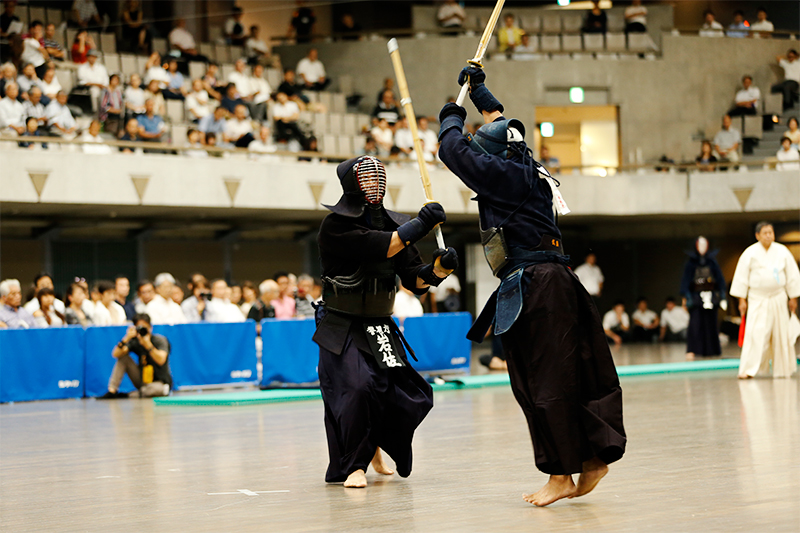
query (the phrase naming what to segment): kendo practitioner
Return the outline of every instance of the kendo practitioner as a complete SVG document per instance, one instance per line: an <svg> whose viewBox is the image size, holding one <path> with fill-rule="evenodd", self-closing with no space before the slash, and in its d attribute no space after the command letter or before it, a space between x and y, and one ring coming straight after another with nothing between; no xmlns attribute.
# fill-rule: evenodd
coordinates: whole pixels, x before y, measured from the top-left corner
<svg viewBox="0 0 800 533"><path fill-rule="evenodd" d="M701 236L695 240L695 249L688 254L689 258L685 265L680 290L690 314L690 320L687 335L687 359L692 360L697 356L721 356L721 347L719 337L719 309L727 310L727 288L724 276L716 259L718 250L709 251L709 243L705 237Z"/></svg>
<svg viewBox="0 0 800 533"><path fill-rule="evenodd" d="M504 118L502 105L484 85L485 73L475 66L463 69L458 78L459 84L470 82L470 98L486 121L473 136L461 135L467 110L451 102L440 111L440 157L447 167L475 193L479 208L480 235L488 263L501 282L468 334L469 339L480 343L491 326L501 338L514 395L526 416L533 444L536 466L551 478L538 492L522 495L527 502L540 506L589 493L609 470L607 465L621 458L627 445L622 416L622 391L598 313L591 297L568 266L554 212L554 206L563 214L569 212L548 171L534 159L524 140L525 128L519 120ZM571 475L580 474L576 487Z"/></svg>
<svg viewBox="0 0 800 533"><path fill-rule="evenodd" d="M318 239L322 268L323 298L316 311L317 329L313 339L320 347L319 374L330 460L326 482L344 482L345 487L366 487L365 473L370 463L377 473L388 475L394 473L384 464L381 448L393 459L400 477L408 477L412 466L412 440L414 432L433 406L431 387L409 364L406 354L414 355L391 317L399 278L404 287L418 295L426 293L429 286L438 286L458 265L454 248L436 250L431 264L424 264L414 244L447 218L439 203L426 203L414 218L385 209L386 173L382 162L373 156L361 156L342 163L336 168L344 193L336 206L326 206L332 212L322 222Z"/></svg>

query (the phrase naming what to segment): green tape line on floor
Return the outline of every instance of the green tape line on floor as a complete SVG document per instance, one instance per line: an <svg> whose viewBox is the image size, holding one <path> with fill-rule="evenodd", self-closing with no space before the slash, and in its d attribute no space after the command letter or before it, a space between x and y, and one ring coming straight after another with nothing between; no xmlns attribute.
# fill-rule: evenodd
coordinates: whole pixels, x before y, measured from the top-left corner
<svg viewBox="0 0 800 533"><path fill-rule="evenodd" d="M274 390L238 392L227 393L180 395L153 399L157 405L203 406L222 406L299 401L321 399L321 392L316 389L278 389ZM739 359L715 359L717 360L671 363L634 365L618 366L617 370L620 377L717 370L726 370L738 368ZM509 375L504 373L497 373L475 376L465 376L440 384L432 384L433 391L442 391L479 388L509 385Z"/></svg>

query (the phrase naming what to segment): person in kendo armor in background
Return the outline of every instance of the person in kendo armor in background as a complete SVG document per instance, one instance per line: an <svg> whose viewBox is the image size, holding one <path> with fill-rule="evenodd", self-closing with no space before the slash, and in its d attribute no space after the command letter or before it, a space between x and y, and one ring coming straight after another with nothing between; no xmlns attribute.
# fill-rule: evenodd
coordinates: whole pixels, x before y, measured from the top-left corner
<svg viewBox="0 0 800 533"><path fill-rule="evenodd" d="M692 360L697 356L721 356L718 312L720 308L727 311L727 284L716 258L718 250L709 251L709 243L705 237L701 236L695 240L695 249L688 253L689 258L686 262L679 292L686 300L686 304L690 314L690 319L687 336L687 359Z"/></svg>
<svg viewBox="0 0 800 533"><path fill-rule="evenodd" d="M381 448L395 461L398 474L405 478L411 473L413 433L433 406L431 386L408 364L404 347L414 356L391 317L399 277L404 287L419 295L425 293L429 286L437 286L457 267L458 259L454 248L436 250L430 264L423 263L415 244L446 218L443 208L438 202L424 205L416 218L389 211L382 206L386 188L386 171L380 160L371 156L361 156L342 163L336 168L344 193L336 206L326 206L331 212L322 222L318 238L322 270L323 296L316 313L317 329L313 339L320 347L319 378L325 409L325 422L330 460L326 482L344 482L344 487L366 487L365 473L370 463L378 473L388 475L394 473L384 464Z"/></svg>
<svg viewBox="0 0 800 533"><path fill-rule="evenodd" d="M481 239L488 262L502 283L479 316L467 337L480 343L491 326L501 338L514 395L527 418L537 467L551 478L537 493L523 496L526 501L542 507L562 498L581 496L590 492L608 471L608 464L623 457L626 441L622 418L622 392L598 313L591 297L568 266L554 212L554 205L562 215L569 211L548 171L534 159L524 140L524 125L518 120L503 117L503 107L484 85L485 73L473 65L459 73L459 84L470 82L470 97L486 122L472 135L462 135L467 110L454 103L447 103L440 112L439 155L447 167L477 194ZM576 488L571 474L580 474Z"/></svg>

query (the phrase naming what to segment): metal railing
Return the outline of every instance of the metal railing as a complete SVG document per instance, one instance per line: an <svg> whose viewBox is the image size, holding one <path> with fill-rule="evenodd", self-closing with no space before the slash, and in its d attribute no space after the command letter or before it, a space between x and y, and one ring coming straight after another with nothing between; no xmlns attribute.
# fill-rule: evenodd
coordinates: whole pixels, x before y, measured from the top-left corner
<svg viewBox="0 0 800 533"><path fill-rule="evenodd" d="M300 160L316 159L321 161L340 162L354 157L359 154L338 154L310 151L298 151L278 150L271 152L257 152L242 148L219 146L191 146L157 142L135 142L115 140L105 140L101 143L84 141L78 138L68 140L60 137L28 136L0 136L0 142L13 143L26 142L38 144L51 144L71 146L104 146L137 150L141 149L145 155L155 153L180 154L186 152L206 151L212 156L237 155L258 158L262 156L275 156ZM601 169L608 176L625 173L629 174L644 171L680 173L711 173L718 170L731 171L744 168L758 170L773 170L780 161L775 157L742 160L738 162L722 161L701 164L694 162L669 162L655 161L651 163L617 165L618 166L588 165L564 165L557 168L563 176L571 173L603 176ZM386 163L412 163L416 165L416 161L407 157L390 156L379 158ZM444 168L443 164L438 161L434 164ZM1 153L12 153L9 149ZM21 146L18 150L27 150Z"/></svg>

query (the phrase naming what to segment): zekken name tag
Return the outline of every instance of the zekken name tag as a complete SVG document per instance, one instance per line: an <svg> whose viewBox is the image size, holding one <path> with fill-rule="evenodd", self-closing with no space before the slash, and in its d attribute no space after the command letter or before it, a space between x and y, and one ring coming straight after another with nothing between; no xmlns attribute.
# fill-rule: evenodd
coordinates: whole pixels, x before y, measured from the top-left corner
<svg viewBox="0 0 800 533"><path fill-rule="evenodd" d="M368 343L375 358L381 368L394 368L405 367L406 365L402 358L397 352L390 326L385 324L376 324L364 323L364 329Z"/></svg>

